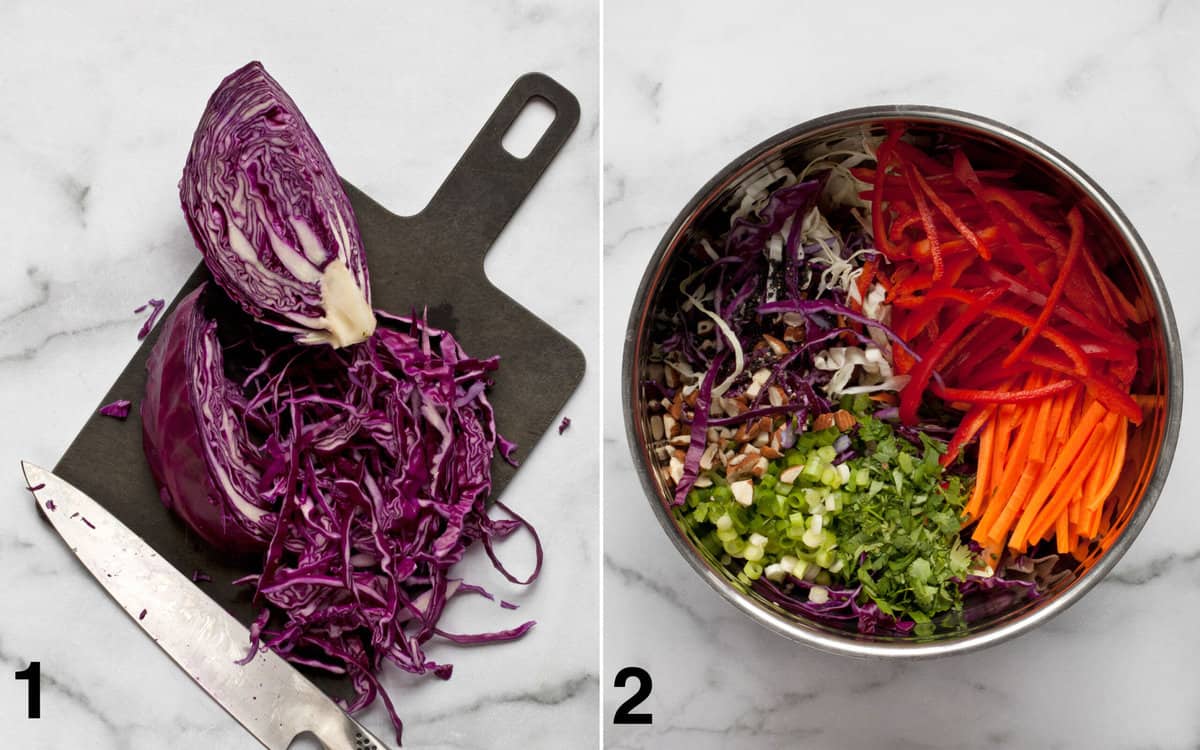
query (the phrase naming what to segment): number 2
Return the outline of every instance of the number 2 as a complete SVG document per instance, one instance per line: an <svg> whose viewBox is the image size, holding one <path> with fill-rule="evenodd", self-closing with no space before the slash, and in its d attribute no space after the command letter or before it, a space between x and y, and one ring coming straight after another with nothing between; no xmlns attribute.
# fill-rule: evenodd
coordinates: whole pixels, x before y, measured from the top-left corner
<svg viewBox="0 0 1200 750"><path fill-rule="evenodd" d="M638 683L638 689L631 697L619 706L614 715L613 724L652 724L653 715L649 713L634 713L633 709L637 708L650 694L652 689L652 680L650 675L644 668L629 666L621 669L616 676L614 687L620 688L624 687L630 678L636 679Z"/></svg>
<svg viewBox="0 0 1200 750"><path fill-rule="evenodd" d="M32 661L26 669L15 672L15 679L28 681L28 718L33 719L40 718L40 662Z"/></svg>

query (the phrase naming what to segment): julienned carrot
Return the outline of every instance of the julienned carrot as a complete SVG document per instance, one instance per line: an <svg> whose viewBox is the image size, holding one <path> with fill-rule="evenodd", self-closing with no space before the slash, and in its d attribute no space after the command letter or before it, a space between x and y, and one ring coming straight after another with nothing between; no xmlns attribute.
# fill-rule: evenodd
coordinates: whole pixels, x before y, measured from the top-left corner
<svg viewBox="0 0 1200 750"><path fill-rule="evenodd" d="M989 487L989 480L992 467L991 455L993 435L995 431L995 420L989 419L980 437L979 446L979 460L977 468L974 487L970 498L963 511L964 517L969 521L977 520L979 510L983 503L985 490Z"/></svg>
<svg viewBox="0 0 1200 750"><path fill-rule="evenodd" d="M1031 448L1035 455L1043 456L1047 453L1050 436L1050 418L1052 410L1052 406L1056 399L1041 399L1038 406L1035 431Z"/></svg>
<svg viewBox="0 0 1200 750"><path fill-rule="evenodd" d="M1071 537L1069 520L1067 514L1060 514L1057 520L1055 528L1056 540L1056 549L1061 554L1068 554L1071 548Z"/></svg>
<svg viewBox="0 0 1200 750"><path fill-rule="evenodd" d="M1013 450L1007 457L1001 474L997 475L993 481L995 498L1005 498L995 503L990 503L973 535L974 539L982 543L986 541L1001 542L1005 536L993 532L996 527L1006 524L1004 517L1012 503L1011 496L1021 480L1021 475L1026 465L1033 426L1026 422L1017 424L1012 442ZM1028 379L1026 385L1037 383L1036 376Z"/></svg>
<svg viewBox="0 0 1200 750"><path fill-rule="evenodd" d="M1065 511L1070 500L1080 493L1083 481L1099 462L1101 451L1085 451L1076 457L1074 470L1063 477L1061 484L1053 498L1047 503L1029 524L1029 537L1036 538L1056 522L1057 517ZM1100 433L1097 442L1102 443L1107 440L1110 430L1114 428L1114 420L1102 419L1094 428ZM1019 545L1023 543L1023 539L1019 533L1015 533L1009 545L1014 541ZM1022 517L1022 522L1030 514L1028 509L1026 515Z"/></svg>
<svg viewBox="0 0 1200 750"><path fill-rule="evenodd" d="M1127 430L1123 425L1118 428L1113 453L1109 460L1107 472L1093 495L1088 499L1087 506L1091 511L1097 508L1112 491L1117 482L1124 463L1125 454L1128 437Z"/></svg>
<svg viewBox="0 0 1200 750"><path fill-rule="evenodd" d="M1094 430L1109 412L1097 401L1092 401L1088 406L1069 440L1048 471L1041 479L1034 491L1009 541L1009 547L1023 549L1037 514L1063 476L1079 456L1082 448L1088 441Z"/></svg>

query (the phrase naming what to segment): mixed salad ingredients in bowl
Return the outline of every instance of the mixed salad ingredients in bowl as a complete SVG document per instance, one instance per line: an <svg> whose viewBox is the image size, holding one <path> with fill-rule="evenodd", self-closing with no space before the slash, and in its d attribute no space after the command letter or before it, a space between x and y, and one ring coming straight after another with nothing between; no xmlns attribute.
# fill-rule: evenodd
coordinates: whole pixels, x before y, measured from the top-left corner
<svg viewBox="0 0 1200 750"><path fill-rule="evenodd" d="M679 546L719 589L749 612L790 635L835 648L847 641L902 645L934 641L994 640L1050 613L1053 600L1071 601L1115 560L1150 510L1170 459L1178 417L1178 346L1160 282L1136 235L1102 193L1053 153L990 122L940 110L917 110L906 116L854 111L785 133L739 160L705 189L667 235L643 283L626 355L630 427L660 514Z"/></svg>

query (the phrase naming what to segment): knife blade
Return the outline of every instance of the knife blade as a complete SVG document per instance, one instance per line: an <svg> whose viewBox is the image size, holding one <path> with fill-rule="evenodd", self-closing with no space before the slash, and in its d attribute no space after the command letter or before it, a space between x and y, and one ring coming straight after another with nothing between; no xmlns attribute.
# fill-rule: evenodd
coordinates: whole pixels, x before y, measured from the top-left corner
<svg viewBox="0 0 1200 750"><path fill-rule="evenodd" d="M262 650L246 665L235 664L249 652L250 632L134 533L84 493L44 468L22 461L23 472L42 513L84 565L119 605L189 676L269 750L286 750L298 735L312 733L327 750L386 750L387 746L349 716L299 672L272 651Z"/></svg>

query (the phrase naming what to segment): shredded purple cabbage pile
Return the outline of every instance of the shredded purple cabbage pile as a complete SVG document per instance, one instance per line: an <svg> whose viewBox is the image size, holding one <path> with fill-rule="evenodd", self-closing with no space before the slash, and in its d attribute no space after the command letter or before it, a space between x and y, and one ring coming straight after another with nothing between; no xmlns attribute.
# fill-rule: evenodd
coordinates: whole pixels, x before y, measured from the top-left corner
<svg viewBox="0 0 1200 750"><path fill-rule="evenodd" d="M399 734L401 723L375 675L386 660L415 675L430 672L447 679L453 667L428 659L423 646L436 635L461 644L517 639L534 625L531 620L509 630L480 634L450 634L437 625L448 599L457 592L486 593L451 577L451 569L472 543L480 542L498 570L513 583L532 583L541 568L540 542L534 571L523 581L506 570L495 555L494 542L529 524L496 500L512 519L491 519L485 504L491 488L491 463L495 452L511 461L515 446L498 434L486 390L499 359L470 357L449 334L415 318L378 313L380 325L372 339L343 349L305 346L220 308L220 299L205 299L203 289L184 300L169 320L150 364L150 385L143 409L148 457L165 491L164 500L202 535L222 542L228 551L258 556L262 571L239 581L252 586L263 609L252 629L255 649L265 646L296 663L351 677L357 694L347 710L356 711L382 695ZM200 462L182 457L180 419L197 425L191 451ZM188 383L186 396L171 403L172 385ZM187 478L187 467L195 466L203 476Z"/></svg>

